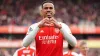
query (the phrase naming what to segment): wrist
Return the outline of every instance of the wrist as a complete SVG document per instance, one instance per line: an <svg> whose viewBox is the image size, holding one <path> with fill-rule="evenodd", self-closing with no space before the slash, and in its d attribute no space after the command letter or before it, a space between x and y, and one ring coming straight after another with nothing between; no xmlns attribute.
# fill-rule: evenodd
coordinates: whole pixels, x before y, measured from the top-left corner
<svg viewBox="0 0 100 56"><path fill-rule="evenodd" d="M57 27L60 29L63 27L60 25Z"/></svg>
<svg viewBox="0 0 100 56"><path fill-rule="evenodd" d="M37 26L40 28L43 26L40 24Z"/></svg>
<svg viewBox="0 0 100 56"><path fill-rule="evenodd" d="M62 25L57 22L55 24L57 28L61 29L62 27Z"/></svg>
<svg viewBox="0 0 100 56"><path fill-rule="evenodd" d="M41 28L42 26L41 22L42 24L41 20L39 23L38 21L38 27Z"/></svg>

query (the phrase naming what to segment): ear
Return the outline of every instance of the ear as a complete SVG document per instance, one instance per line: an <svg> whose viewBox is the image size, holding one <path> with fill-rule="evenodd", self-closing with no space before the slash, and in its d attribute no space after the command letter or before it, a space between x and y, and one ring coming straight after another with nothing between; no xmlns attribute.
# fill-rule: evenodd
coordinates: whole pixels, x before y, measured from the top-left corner
<svg viewBox="0 0 100 56"><path fill-rule="evenodd" d="M40 10L40 14L42 17L42 10Z"/></svg>
<svg viewBox="0 0 100 56"><path fill-rule="evenodd" d="M40 15L42 16L42 10L43 12L41 5L39 8Z"/></svg>
<svg viewBox="0 0 100 56"><path fill-rule="evenodd" d="M55 14L55 8L53 13Z"/></svg>

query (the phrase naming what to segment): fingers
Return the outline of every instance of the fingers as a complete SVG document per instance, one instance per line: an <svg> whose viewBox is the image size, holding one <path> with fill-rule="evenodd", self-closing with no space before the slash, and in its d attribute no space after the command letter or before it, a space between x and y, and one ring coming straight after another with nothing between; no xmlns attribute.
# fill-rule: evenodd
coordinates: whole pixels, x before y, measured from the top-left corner
<svg viewBox="0 0 100 56"><path fill-rule="evenodd" d="M40 22L39 27L49 26L53 25L58 28L61 28L60 24L58 24L58 22L53 18L48 19L50 18L45 18L41 21Z"/></svg>
<svg viewBox="0 0 100 56"><path fill-rule="evenodd" d="M44 23L50 23L50 19L48 18L44 18Z"/></svg>
<svg viewBox="0 0 100 56"><path fill-rule="evenodd" d="M49 24L50 22L49 18L44 18L44 19L40 21L39 27L41 27L45 26L45 23ZM48 26L48 25L47 24L47 26Z"/></svg>
<svg viewBox="0 0 100 56"><path fill-rule="evenodd" d="M54 24L56 28L59 28L59 30L62 26L58 23L56 19L52 18L50 18L50 22Z"/></svg>
<svg viewBox="0 0 100 56"><path fill-rule="evenodd" d="M57 22L54 18L50 18L50 22L54 24L58 23Z"/></svg>

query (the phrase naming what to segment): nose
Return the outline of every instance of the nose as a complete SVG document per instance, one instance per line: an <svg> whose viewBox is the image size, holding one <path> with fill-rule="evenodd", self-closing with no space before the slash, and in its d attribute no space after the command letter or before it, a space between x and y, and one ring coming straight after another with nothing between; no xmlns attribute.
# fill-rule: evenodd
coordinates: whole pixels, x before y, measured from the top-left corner
<svg viewBox="0 0 100 56"><path fill-rule="evenodd" d="M84 49L87 51L90 49L87 47Z"/></svg>
<svg viewBox="0 0 100 56"><path fill-rule="evenodd" d="M48 7L47 12L50 12L50 9Z"/></svg>

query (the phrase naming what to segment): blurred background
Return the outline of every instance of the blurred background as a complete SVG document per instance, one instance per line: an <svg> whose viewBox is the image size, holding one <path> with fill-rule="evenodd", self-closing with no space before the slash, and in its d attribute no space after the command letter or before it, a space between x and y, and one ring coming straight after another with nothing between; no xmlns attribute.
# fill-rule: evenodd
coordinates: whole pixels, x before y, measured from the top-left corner
<svg viewBox="0 0 100 56"><path fill-rule="evenodd" d="M86 40L87 44L90 49L88 54L90 54L90 56L100 56L100 0L51 0L54 2L56 9L56 14L55 16L57 20L65 23L69 26L73 34L77 39L78 41L82 40ZM12 56L13 54L18 48L22 47L22 40L26 34L28 27L32 24L41 20L41 18L39 12L40 4L45 0L0 0L0 56ZM64 44L64 46L65 46L68 44ZM33 46L35 46L34 43ZM63 47L65 48L67 47ZM63 49L65 50L67 49Z"/></svg>

